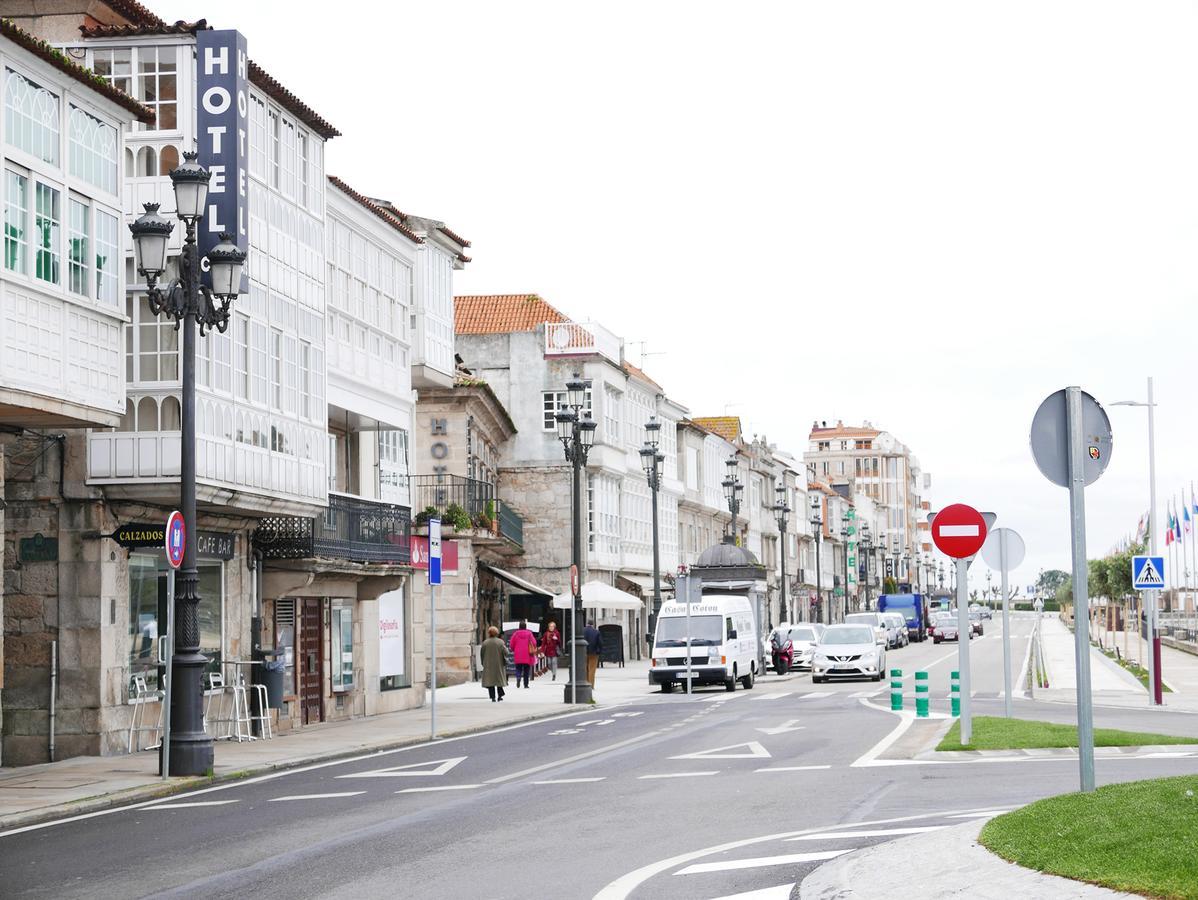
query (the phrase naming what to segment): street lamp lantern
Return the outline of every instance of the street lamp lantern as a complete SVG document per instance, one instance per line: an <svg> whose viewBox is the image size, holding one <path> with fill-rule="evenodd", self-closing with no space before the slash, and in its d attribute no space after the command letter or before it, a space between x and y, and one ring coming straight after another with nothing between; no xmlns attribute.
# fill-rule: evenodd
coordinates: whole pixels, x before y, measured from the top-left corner
<svg viewBox="0 0 1198 900"><path fill-rule="evenodd" d="M177 214L185 223L194 222L203 216L209 189L211 173L197 162L198 154L194 152L184 152L184 163L169 173L175 193Z"/></svg>
<svg viewBox="0 0 1198 900"><path fill-rule="evenodd" d="M646 443L654 448L658 446L661 423L656 416L650 416L644 427L646 434Z"/></svg>
<svg viewBox="0 0 1198 900"><path fill-rule="evenodd" d="M586 391L590 384L588 380L582 379L578 373L574 373L573 378L566 383L567 391L567 405L576 410L580 410L585 405Z"/></svg>
<svg viewBox="0 0 1198 900"><path fill-rule="evenodd" d="M174 319L182 333L180 508L186 528L183 560L175 582L175 630L171 652L172 675L169 698L171 742L162 752L163 774L201 775L211 771L214 758L213 743L203 723L203 674L210 660L201 653L198 608L201 601L197 563L196 436L195 424L196 328L202 336L213 328L223 333L228 327L232 303L238 295L246 255L226 233L208 255L212 287L201 284L201 262L197 241L197 224L204 214L210 177L194 152L185 152L183 164L171 172L177 215L185 227L178 278L160 288L159 281L167 271L167 248L174 225L158 213L158 204L145 204L144 213L129 225L139 272L145 277L147 302L152 313Z"/></svg>
<svg viewBox="0 0 1198 900"><path fill-rule="evenodd" d="M588 450L593 446L597 427L597 423L593 420L589 414L585 414L579 424L579 429L582 446Z"/></svg>
<svg viewBox="0 0 1198 900"><path fill-rule="evenodd" d="M563 404L555 415L555 419L557 428L557 435L559 439L563 444L568 443L571 437L576 419L576 415Z"/></svg>

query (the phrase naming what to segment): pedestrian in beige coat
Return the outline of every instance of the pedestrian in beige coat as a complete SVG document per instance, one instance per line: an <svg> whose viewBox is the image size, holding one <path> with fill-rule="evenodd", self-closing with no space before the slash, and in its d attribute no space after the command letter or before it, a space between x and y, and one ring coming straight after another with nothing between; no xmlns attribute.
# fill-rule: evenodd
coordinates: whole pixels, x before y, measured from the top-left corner
<svg viewBox="0 0 1198 900"><path fill-rule="evenodd" d="M507 676L506 668L507 646L500 636L499 628L492 626L487 631L488 636L481 646L481 659L483 668L482 685L487 689L492 702L503 701Z"/></svg>

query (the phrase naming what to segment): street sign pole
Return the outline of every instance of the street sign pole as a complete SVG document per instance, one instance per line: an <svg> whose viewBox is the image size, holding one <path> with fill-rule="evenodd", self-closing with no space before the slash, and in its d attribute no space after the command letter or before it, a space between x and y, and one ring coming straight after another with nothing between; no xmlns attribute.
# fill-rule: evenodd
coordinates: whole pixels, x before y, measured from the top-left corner
<svg viewBox="0 0 1198 900"><path fill-rule="evenodd" d="M687 669L687 692L688 696L692 694L693 676L692 667L691 644L692 640L691 631L691 604L690 577L688 574L685 578L684 589L684 595L686 599L686 631L687 653L686 659Z"/></svg>
<svg viewBox="0 0 1198 900"><path fill-rule="evenodd" d="M166 705L166 713L163 717L162 750L162 760L161 771L163 780L169 779L169 756L171 736L171 726L169 710L171 696L174 652L174 605L173 601L175 586L175 568L169 568L167 572L167 595L170 599L167 603L167 633L165 642L166 652L166 668L162 703Z"/></svg>
<svg viewBox="0 0 1198 900"><path fill-rule="evenodd" d="M430 657L431 661L430 682L430 739L435 740L437 731L436 724L436 691L437 683L436 624L435 586L440 585L442 572L441 523L440 519L430 519L428 523L429 531L429 548L428 571L430 602Z"/></svg>
<svg viewBox="0 0 1198 900"><path fill-rule="evenodd" d="M1149 667L1150 705L1161 705L1163 700L1160 673L1160 640L1156 628L1156 619L1159 591L1150 591L1148 595L1147 631ZM1155 556L1157 552L1156 520L1155 454L1153 378L1149 377L1147 381L1147 400L1148 422L1150 495L1149 528L1150 552ZM1139 621L1135 624L1139 632Z"/></svg>
<svg viewBox="0 0 1198 900"><path fill-rule="evenodd" d="M960 742L963 746L971 744L972 730L971 703L970 648L971 625L968 613L968 574L969 562L968 558L958 558L956 562L957 570L958 646L960 685Z"/></svg>
<svg viewBox="0 0 1198 900"><path fill-rule="evenodd" d="M1013 717L1011 654L1009 616L1008 565L1006 539L999 541L1000 553L1000 575L1002 599L1003 643L1004 677L1004 708L1005 718Z"/></svg>
<svg viewBox="0 0 1198 900"><path fill-rule="evenodd" d="M1088 568L1086 556L1085 489L1084 459L1086 442L1083 429L1081 388L1075 386L1066 388L1069 447L1069 490L1072 556L1072 579L1074 610L1079 762L1081 792L1089 792L1095 789L1089 634Z"/></svg>

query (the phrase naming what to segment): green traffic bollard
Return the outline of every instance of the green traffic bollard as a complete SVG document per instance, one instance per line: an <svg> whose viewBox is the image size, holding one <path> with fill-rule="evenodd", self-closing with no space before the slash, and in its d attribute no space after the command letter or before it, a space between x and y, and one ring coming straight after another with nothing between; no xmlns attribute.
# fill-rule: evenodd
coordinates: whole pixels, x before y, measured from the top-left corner
<svg viewBox="0 0 1198 900"><path fill-rule="evenodd" d="M915 673L916 709L917 717L929 717L928 673L925 671L918 671Z"/></svg>
<svg viewBox="0 0 1198 900"><path fill-rule="evenodd" d="M952 671L950 676L951 680L950 688L951 694L951 713L953 717L959 717L960 713L960 698L959 675L959 671Z"/></svg>
<svg viewBox="0 0 1198 900"><path fill-rule="evenodd" d="M891 683L891 707L892 711L901 711L903 708L903 696L902 669L890 669Z"/></svg>

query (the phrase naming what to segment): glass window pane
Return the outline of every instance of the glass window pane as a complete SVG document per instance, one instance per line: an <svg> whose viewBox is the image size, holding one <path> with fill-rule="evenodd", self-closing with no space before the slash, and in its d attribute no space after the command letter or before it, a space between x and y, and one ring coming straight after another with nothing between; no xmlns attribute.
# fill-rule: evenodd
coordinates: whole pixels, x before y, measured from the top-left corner
<svg viewBox="0 0 1198 900"><path fill-rule="evenodd" d="M28 210L27 177L6 169L5 216L5 264L7 269L23 274L27 272L27 247L26 226Z"/></svg>
<svg viewBox="0 0 1198 900"><path fill-rule="evenodd" d="M35 197L36 201L35 232L37 236L37 247L36 278L55 284L60 283L61 212L59 191L39 182L36 185Z"/></svg>
<svg viewBox="0 0 1198 900"><path fill-rule="evenodd" d="M8 142L25 152L46 162L57 165L60 127L59 97L10 69L6 69L5 102L5 118Z"/></svg>
<svg viewBox="0 0 1198 900"><path fill-rule="evenodd" d="M87 205L74 199L70 199L70 212L68 258L69 289L75 293L88 296L88 233L89 211Z"/></svg>

